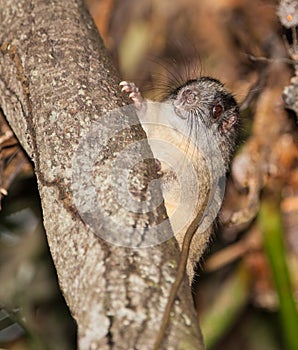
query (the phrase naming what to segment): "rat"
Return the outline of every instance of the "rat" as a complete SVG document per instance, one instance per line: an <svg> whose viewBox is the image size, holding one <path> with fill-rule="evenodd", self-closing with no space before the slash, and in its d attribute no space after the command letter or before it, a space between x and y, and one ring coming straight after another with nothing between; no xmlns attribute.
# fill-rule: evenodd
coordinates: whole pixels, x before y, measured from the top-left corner
<svg viewBox="0 0 298 350"><path fill-rule="evenodd" d="M172 108L162 108L158 111L142 97L138 87L133 82L121 81L122 91L126 91L133 102L139 118L148 138L148 142L157 161L157 169L160 176L164 202L171 225L181 251L176 277L171 289L167 303L153 349L156 350L160 348L169 320L171 310L186 269L190 286L193 280L195 267L203 253L208 243L213 230L213 222L199 230L211 194L212 164L219 161L214 158L214 152L207 152L198 145L202 134L206 137L211 149L216 150L215 157L221 158L220 165L225 176L236 147L239 131L239 107L234 97L219 80L209 77L201 77L187 81L171 91L162 101L162 106L168 106ZM189 159L193 170L196 174L195 179L187 175L191 173L185 160ZM166 151L174 160L170 166L164 160ZM193 191L198 196L196 201L190 200ZM184 189L178 180L179 176L184 182ZM182 153L182 158L177 157L177 153ZM163 141L156 144L155 139ZM193 190L198 185L199 191ZM183 197L185 189L188 194ZM172 147L162 147L168 144ZM185 172L187 177L182 178Z"/></svg>
<svg viewBox="0 0 298 350"><path fill-rule="evenodd" d="M212 134L212 141L219 150L225 172L228 171L230 162L236 147L239 128L239 107L234 97L219 80L209 77L201 77L189 80L169 93L161 102L172 106L174 113L167 113L167 108L161 114L154 111L142 96L138 87L132 82L122 81L120 85L123 91L128 93L133 102L141 123L146 133L154 156L157 160L158 168L161 177L162 189L168 216L180 248L182 249L183 239L188 226L196 217L202 207L210 188L210 171L206 163L205 156L195 144L201 133L209 130ZM156 145L155 139L171 144L173 150L179 150L183 156L187 156L195 170L200 187L199 197L195 208L190 208L187 199L178 207L177 203L181 202L181 187L177 182L177 177L167 163L160 161L165 148ZM212 231L212 225L203 232L194 234L190 248L187 265L187 273L191 284L193 278L195 266L207 245ZM182 160L177 160L175 172L187 172L186 166ZM182 223L186 216L188 219L186 225ZM185 187L191 190L193 183ZM162 127L163 123L172 127ZM175 211L180 213L173 218ZM189 215L190 209L193 209L193 214Z"/></svg>

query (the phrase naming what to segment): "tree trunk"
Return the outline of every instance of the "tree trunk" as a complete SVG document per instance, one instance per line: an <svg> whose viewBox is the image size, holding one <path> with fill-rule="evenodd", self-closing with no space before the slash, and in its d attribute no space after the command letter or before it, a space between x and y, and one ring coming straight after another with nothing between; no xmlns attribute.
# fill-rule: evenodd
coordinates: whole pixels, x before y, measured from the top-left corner
<svg viewBox="0 0 298 350"><path fill-rule="evenodd" d="M78 345L80 349L149 349L153 346L179 259L178 245L174 239L166 240L172 234L163 205L154 205L152 198L162 203L160 189L153 181L148 188L148 183L154 176L154 167L152 163L140 160L148 159L151 154L142 129L137 123L137 118L128 110L110 114L106 112L122 106L125 102L118 86L120 79L87 12L80 0L0 0L0 19L1 23L0 42L0 104L4 114L22 145L34 163L43 210L44 223L51 252L58 275L60 285L73 316L78 323ZM167 334L163 343L162 349L199 349L203 348L189 287L186 278L174 305ZM130 189L134 200L131 207L125 208L126 188Z"/></svg>

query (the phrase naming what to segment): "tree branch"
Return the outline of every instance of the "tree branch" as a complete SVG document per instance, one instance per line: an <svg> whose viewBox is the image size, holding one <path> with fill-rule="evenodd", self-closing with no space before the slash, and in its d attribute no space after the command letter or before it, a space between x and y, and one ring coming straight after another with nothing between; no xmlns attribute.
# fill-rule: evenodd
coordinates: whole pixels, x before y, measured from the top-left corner
<svg viewBox="0 0 298 350"><path fill-rule="evenodd" d="M2 25L0 36L0 103L4 114L22 145L34 162L43 209L44 223L51 252L57 271L60 285L72 313L78 324L78 341L80 349L150 349L153 345L161 320L171 285L174 280L180 252L174 239L146 248L154 237L169 237L172 233L162 204L155 208L152 198L162 199L159 187L147 184L154 176L154 166L148 162L139 162L150 157L149 145L138 141L146 138L133 113L106 113L124 105L124 97L120 96L118 85L120 78L115 70L89 15L80 0L51 1L41 0L1 0L0 5L0 18ZM173 308L173 315L162 348L189 349L199 349L203 347L189 288L186 279ZM95 141L102 140L111 135L99 150L92 172L99 217L92 213L91 221L80 205L94 205L86 192L82 191L84 203L75 198L75 191L80 192L74 185L75 175L84 173L88 158L85 147L92 153L93 130L96 131ZM133 190L136 211L127 210L115 200L115 186L121 199L125 194L123 188L127 181ZM127 242L133 238L141 248L137 249L114 245L99 237L104 237L110 242ZM113 170L117 160L125 155L128 148L130 153L124 157L126 167L120 162L116 179ZM141 210L144 200L151 210L145 212Z"/></svg>

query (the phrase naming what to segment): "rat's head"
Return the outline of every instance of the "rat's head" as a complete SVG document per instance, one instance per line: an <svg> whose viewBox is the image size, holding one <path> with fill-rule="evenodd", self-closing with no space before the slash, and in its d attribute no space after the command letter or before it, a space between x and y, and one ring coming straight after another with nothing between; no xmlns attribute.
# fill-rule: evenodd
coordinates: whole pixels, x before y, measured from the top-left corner
<svg viewBox="0 0 298 350"><path fill-rule="evenodd" d="M190 80L175 90L170 97L175 111L178 118L184 119L189 126L191 135L192 132L197 138L200 134L200 127L204 126L209 130L211 130L214 137L225 161L226 165L228 164L235 147L239 126L239 108L233 96L228 91L221 82L215 79L207 77L202 77L195 80Z"/></svg>

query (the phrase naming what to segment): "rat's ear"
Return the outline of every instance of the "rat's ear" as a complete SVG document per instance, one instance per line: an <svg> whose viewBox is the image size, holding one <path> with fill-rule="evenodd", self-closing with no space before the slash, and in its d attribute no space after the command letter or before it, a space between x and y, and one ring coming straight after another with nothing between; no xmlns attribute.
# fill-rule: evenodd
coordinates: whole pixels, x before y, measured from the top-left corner
<svg viewBox="0 0 298 350"><path fill-rule="evenodd" d="M228 132L234 125L235 124L237 123L239 115L238 111L234 111L234 112L228 119L224 119L222 123L222 128L224 133Z"/></svg>

